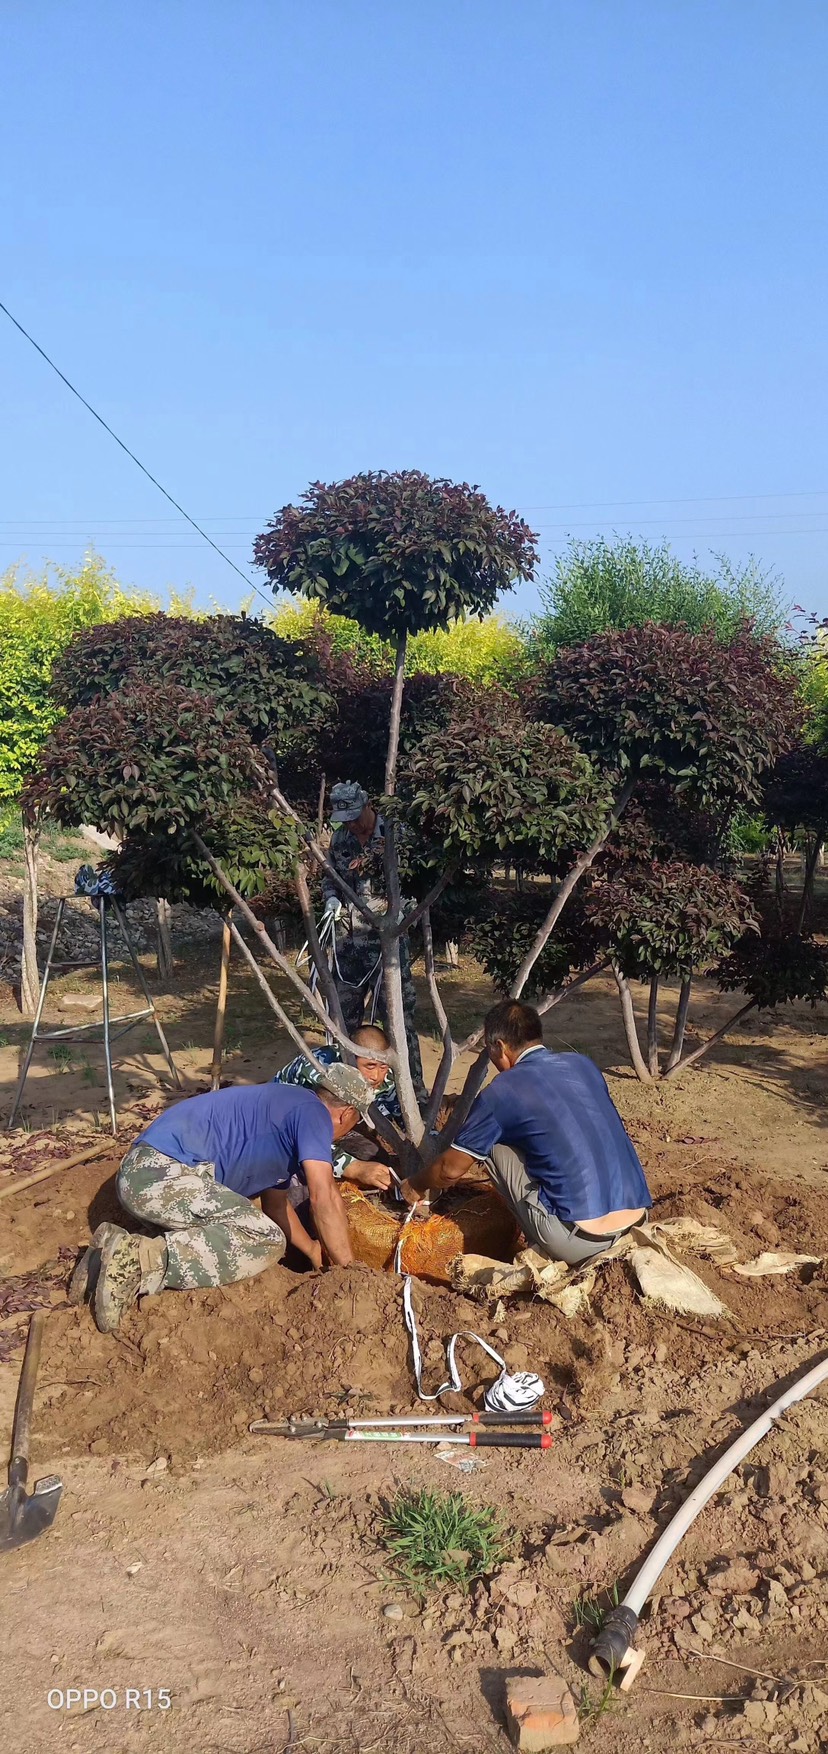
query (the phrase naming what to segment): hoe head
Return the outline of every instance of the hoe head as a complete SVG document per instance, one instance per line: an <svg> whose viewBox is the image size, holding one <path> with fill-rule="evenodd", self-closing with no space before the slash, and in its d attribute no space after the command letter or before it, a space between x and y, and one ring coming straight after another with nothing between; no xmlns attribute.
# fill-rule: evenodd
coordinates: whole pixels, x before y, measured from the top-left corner
<svg viewBox="0 0 828 1754"><path fill-rule="evenodd" d="M27 1495L25 1488L27 1473L26 1464L15 1461L10 1468L8 1489L0 1495L0 1552L13 1549L34 1539L51 1526L55 1518L63 1489L63 1482L58 1476L50 1475L37 1481L32 1493Z"/></svg>

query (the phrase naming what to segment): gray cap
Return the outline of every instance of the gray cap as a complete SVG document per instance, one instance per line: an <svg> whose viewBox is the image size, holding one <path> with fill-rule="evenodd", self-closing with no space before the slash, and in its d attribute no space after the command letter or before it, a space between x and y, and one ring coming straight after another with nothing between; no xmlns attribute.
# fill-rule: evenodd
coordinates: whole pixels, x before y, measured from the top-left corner
<svg viewBox="0 0 828 1754"><path fill-rule="evenodd" d="M366 1113L375 1097L375 1092L357 1068L337 1063L326 1067L319 1083L322 1087L336 1096L344 1103L356 1109L361 1113Z"/></svg>
<svg viewBox="0 0 828 1754"><path fill-rule="evenodd" d="M341 782L333 786L331 793L331 821L337 825L355 821L369 801L368 793L356 782Z"/></svg>

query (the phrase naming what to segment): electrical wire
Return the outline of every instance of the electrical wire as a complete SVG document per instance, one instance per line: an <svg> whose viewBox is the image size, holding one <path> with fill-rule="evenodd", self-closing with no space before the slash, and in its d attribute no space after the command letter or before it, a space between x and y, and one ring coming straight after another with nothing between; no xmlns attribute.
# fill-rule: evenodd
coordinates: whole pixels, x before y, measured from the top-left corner
<svg viewBox="0 0 828 1754"><path fill-rule="evenodd" d="M271 609L272 601L191 516L163 486L61 370L34 338L0 300L0 309L93 417L183 518L240 577L248 589L254 590Z"/></svg>

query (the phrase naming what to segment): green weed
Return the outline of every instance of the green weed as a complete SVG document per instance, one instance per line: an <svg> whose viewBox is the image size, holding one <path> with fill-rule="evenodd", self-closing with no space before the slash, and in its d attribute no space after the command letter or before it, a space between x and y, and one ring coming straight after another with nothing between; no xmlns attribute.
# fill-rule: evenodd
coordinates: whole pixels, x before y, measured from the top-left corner
<svg viewBox="0 0 828 1754"><path fill-rule="evenodd" d="M49 1057L54 1063L58 1070L62 1072L68 1072L74 1065L74 1056L71 1048L65 1044L59 1044L49 1050Z"/></svg>
<svg viewBox="0 0 828 1754"><path fill-rule="evenodd" d="M582 1688L578 1702L578 1716L582 1727L589 1727L600 1721L604 1714L612 1709L615 1699L615 1686L614 1671L611 1671L604 1683L600 1693L594 1698L585 1684Z"/></svg>
<svg viewBox="0 0 828 1754"><path fill-rule="evenodd" d="M399 1577L416 1590L448 1586L468 1588L475 1580L492 1572L508 1557L511 1547L510 1539L493 1507L472 1507L459 1492L446 1495L425 1491L400 1493L385 1509L382 1537Z"/></svg>
<svg viewBox="0 0 828 1754"><path fill-rule="evenodd" d="M618 1606L619 1600L618 1586L616 1582L609 1590L603 1592L603 1598L587 1596L576 1598L573 1604L573 1618L576 1629L587 1628L592 1631L600 1631L610 1609Z"/></svg>

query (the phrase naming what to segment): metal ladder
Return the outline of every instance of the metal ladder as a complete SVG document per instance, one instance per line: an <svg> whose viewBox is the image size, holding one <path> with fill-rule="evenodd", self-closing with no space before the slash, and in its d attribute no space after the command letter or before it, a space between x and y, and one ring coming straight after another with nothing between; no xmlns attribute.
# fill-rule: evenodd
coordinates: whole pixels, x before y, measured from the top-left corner
<svg viewBox="0 0 828 1754"><path fill-rule="evenodd" d="M102 894L94 897L69 896L60 898L41 985L36 1012L7 1128L13 1128L22 1100L35 1046L41 1042L78 1037L102 1027L110 1119L113 1135L118 1133L112 1070L111 1044L141 1020L151 1017L176 1088L182 1089L181 1081L136 953L122 908L114 895ZM97 962L78 960L55 962L54 954L68 900L88 899L98 911L100 926L100 957L102 1000L102 1019L52 1030L41 1030L40 1023L51 976L57 970L97 966ZM113 912L127 948L136 977L146 1002L140 1010L111 1019L109 1001L109 972L107 930L109 909Z"/></svg>

